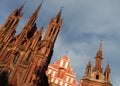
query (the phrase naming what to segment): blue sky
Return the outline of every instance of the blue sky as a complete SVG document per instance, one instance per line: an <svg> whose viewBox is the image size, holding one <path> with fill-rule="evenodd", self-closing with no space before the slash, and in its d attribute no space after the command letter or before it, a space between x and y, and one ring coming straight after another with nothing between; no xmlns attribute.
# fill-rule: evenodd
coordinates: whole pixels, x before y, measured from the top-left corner
<svg viewBox="0 0 120 86"><path fill-rule="evenodd" d="M54 55L53 55L51 63L52 63L60 58L60 56L67 54L64 52L69 51L68 55L71 61L71 64L74 72L76 73L78 82L79 82L80 78L84 75L86 63L87 64L90 58L91 61L93 66L95 64L95 60L94 58L98 49L100 42L100 40L103 40L103 67L105 67L108 62L109 61L111 69L111 81L113 85L114 86L120 86L120 71L119 73L120 69L119 67L120 63L120 0L44 0L44 2L41 9L39 13L39 16L36 22L37 22L38 29L42 26L44 26L44 33L46 30L47 26L49 23L52 17L56 16L56 15L62 6L64 7L63 10L62 16L63 20L63 24L54 48ZM27 1L27 2L23 10L24 15L23 16L21 20L17 29L17 33L19 33L24 26L29 17L34 11L40 3L42 1L40 0L1 0L0 5L0 26L2 25L5 20L10 14L10 13L18 7L22 5L25 1Z"/></svg>

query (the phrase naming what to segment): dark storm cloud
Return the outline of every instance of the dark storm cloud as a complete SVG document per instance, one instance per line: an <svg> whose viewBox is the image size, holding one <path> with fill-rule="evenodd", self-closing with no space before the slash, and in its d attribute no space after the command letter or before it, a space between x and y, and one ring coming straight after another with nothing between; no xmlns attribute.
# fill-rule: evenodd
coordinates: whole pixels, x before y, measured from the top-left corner
<svg viewBox="0 0 120 86"><path fill-rule="evenodd" d="M106 65L109 59L110 65L112 70L111 79L113 86L120 86L119 78L120 76L120 72L119 74L120 69L118 67L120 59L120 37L120 4L119 6L120 2L119 0L71 0L44 0L42 7L40 11L39 16L37 20L38 29L42 26L46 27L45 28L44 32L45 31L52 17L56 16L62 5L64 7L62 15L63 19L63 24L60 32L55 45L53 58L51 63L57 60L60 56L64 55L67 50L69 51L68 55L70 58L73 69L77 76L77 80L79 81L79 80L84 74L85 66L89 60L89 59L92 60L94 66L95 60L94 58L99 46L100 40L103 40L103 66L107 66ZM41 3L41 0L2 0L0 4L0 22L4 22L6 18L11 12L22 4L26 1L28 1L27 2L23 10L24 15L23 16L22 21L21 19L18 29L17 33L18 32L23 28L29 17L34 11L39 4Z"/></svg>

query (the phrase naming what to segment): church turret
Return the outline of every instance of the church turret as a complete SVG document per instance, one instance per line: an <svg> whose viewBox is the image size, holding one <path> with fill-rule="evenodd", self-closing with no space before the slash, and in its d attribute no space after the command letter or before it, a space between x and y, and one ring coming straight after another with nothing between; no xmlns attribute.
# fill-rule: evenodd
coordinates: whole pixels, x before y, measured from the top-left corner
<svg viewBox="0 0 120 86"><path fill-rule="evenodd" d="M90 77L91 71L91 61L89 61L86 67L85 77Z"/></svg>
<svg viewBox="0 0 120 86"><path fill-rule="evenodd" d="M102 67L101 69L102 63L102 58L103 60L102 55L102 43L100 43L99 49L97 53L95 58L96 60L96 62L94 70L100 70L98 71L102 72Z"/></svg>
<svg viewBox="0 0 120 86"><path fill-rule="evenodd" d="M105 81L110 82L110 76L111 70L109 64L108 64L105 69L104 76L105 74Z"/></svg>

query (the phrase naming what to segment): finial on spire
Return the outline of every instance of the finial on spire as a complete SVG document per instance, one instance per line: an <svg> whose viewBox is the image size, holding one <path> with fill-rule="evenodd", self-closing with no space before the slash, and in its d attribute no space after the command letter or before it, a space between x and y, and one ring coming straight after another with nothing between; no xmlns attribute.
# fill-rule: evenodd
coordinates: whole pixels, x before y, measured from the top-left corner
<svg viewBox="0 0 120 86"><path fill-rule="evenodd" d="M37 15L42 5L42 1L41 3L37 8L35 12Z"/></svg>
<svg viewBox="0 0 120 86"><path fill-rule="evenodd" d="M102 51L102 39L99 47L99 51Z"/></svg>

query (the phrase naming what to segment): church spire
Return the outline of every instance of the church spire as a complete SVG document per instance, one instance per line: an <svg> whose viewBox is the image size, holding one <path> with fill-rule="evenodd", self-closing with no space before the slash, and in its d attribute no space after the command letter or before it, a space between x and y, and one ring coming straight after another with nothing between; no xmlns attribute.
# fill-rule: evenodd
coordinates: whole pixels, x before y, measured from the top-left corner
<svg viewBox="0 0 120 86"><path fill-rule="evenodd" d="M26 2L24 2L22 6L21 4L21 8L20 6L18 9L20 13L23 9Z"/></svg>
<svg viewBox="0 0 120 86"><path fill-rule="evenodd" d="M38 14L42 5L42 1L41 3L37 8L30 18L29 19L26 25L31 25L32 26L36 20L38 16Z"/></svg>
<svg viewBox="0 0 120 86"><path fill-rule="evenodd" d="M99 49L96 55L96 58L98 58L98 57L102 59L102 41L99 46Z"/></svg>
<svg viewBox="0 0 120 86"><path fill-rule="evenodd" d="M18 23L20 19L23 14L22 12L24 5L24 3L22 6L13 11L4 23L0 29L2 29L2 31L6 30L7 32L8 28L15 28L12 26L16 26L12 24L17 24Z"/></svg>
<svg viewBox="0 0 120 86"><path fill-rule="evenodd" d="M61 17L62 13L62 11L63 7L62 6L56 17L57 21L59 21Z"/></svg>
<svg viewBox="0 0 120 86"><path fill-rule="evenodd" d="M54 43L58 34L60 30L60 28L62 24L61 13L62 15L62 9L61 9L56 16L57 17L54 17L51 21L48 26L48 28L44 37L44 40L49 40L53 43Z"/></svg>
<svg viewBox="0 0 120 86"><path fill-rule="evenodd" d="M101 69L102 62L102 58L103 60L102 55L102 43L101 41L98 52L96 54L95 60L96 58L95 70L100 70L98 71L102 72L102 67Z"/></svg>
<svg viewBox="0 0 120 86"><path fill-rule="evenodd" d="M0 30L0 35L3 37L0 38L0 42L3 42L4 41L5 44L7 42L10 41L9 39L11 39L11 37L15 35L15 31L18 25L19 21L21 18L23 14L22 12L24 5L24 3L22 6L13 11L10 15L6 20L0 29L1 31ZM4 39L5 40L3 40L3 39Z"/></svg>

